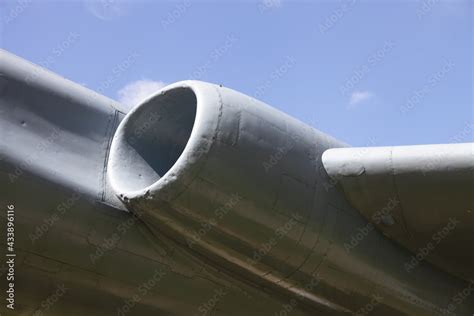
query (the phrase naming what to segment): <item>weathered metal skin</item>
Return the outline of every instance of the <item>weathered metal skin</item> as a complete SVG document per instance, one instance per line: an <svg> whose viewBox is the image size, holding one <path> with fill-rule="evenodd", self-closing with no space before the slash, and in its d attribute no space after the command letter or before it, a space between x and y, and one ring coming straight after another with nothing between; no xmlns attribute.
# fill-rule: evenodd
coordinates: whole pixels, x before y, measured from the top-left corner
<svg viewBox="0 0 474 316"><path fill-rule="evenodd" d="M433 315L446 309L455 295L470 284L422 262L414 272L405 270L404 263L410 262L411 254L376 231L345 200L325 171L321 161L322 153L327 149L345 145L254 99L227 88L196 81L184 81L164 88L130 112L121 123L113 139L108 167L110 185L126 206L140 216L151 229L163 233L190 251L243 280L249 281L270 292L295 300L309 310L322 311L324 315L362 313L368 305L375 315ZM468 315L474 308L473 301L465 300L455 307L458 315ZM350 242L361 232L364 236L354 244ZM385 207L393 208L388 198Z"/></svg>
<svg viewBox="0 0 474 316"><path fill-rule="evenodd" d="M122 209L122 205L115 195L108 192L106 178L106 164L111 138L125 112L119 103L59 76L5 51L0 50L0 98L1 103L0 120L1 131L0 148L3 160L12 163L16 168L9 174L9 183L29 172L40 178L55 182Z"/></svg>
<svg viewBox="0 0 474 316"><path fill-rule="evenodd" d="M450 144L364 148L337 148L327 150L323 155L323 164L330 177L340 184L352 205L389 237L416 253L424 250L426 259L446 270L467 280L474 279L474 244L472 240L474 233L474 143ZM389 221L381 221L377 214L391 196L399 202L387 216Z"/></svg>

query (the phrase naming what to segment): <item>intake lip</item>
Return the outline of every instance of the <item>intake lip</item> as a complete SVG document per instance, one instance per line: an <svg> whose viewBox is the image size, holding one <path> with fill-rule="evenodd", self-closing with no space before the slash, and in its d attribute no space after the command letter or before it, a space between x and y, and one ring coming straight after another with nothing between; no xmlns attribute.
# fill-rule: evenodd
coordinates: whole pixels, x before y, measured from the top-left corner
<svg viewBox="0 0 474 316"><path fill-rule="evenodd" d="M189 184L205 159L215 137L221 104L218 91L215 85L197 81L183 81L168 86L158 91L128 113L119 126L113 138L108 163L108 177L110 185L120 199L125 202L147 195L157 195L159 199L170 200Z"/></svg>

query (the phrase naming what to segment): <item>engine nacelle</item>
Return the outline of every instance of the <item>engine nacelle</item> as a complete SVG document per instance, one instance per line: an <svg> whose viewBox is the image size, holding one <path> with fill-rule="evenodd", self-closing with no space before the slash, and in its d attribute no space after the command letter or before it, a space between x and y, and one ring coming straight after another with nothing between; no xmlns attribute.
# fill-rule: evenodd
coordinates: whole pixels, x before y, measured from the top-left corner
<svg viewBox="0 0 474 316"><path fill-rule="evenodd" d="M297 120L255 99L227 88L196 81L185 81L168 86L146 100L127 115L117 131L111 147L108 171L110 182L115 192L130 209L142 213L148 223L206 256L255 278L311 296L311 291L298 290L308 281L318 262L306 265L315 245L326 214L313 212L319 202L321 210L325 201L315 199L318 186L321 153L328 147L341 147L341 144Z"/></svg>

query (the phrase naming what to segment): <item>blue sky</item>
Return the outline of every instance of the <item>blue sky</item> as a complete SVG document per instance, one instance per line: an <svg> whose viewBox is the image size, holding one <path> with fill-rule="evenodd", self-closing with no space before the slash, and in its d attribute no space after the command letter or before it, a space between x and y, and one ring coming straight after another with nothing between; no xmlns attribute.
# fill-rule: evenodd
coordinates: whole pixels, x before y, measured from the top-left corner
<svg viewBox="0 0 474 316"><path fill-rule="evenodd" d="M323 131L355 146L371 146L458 142L472 142L474 138L473 82L472 77L473 1L447 1L433 0L411 1L292 1L286 0L234 1L83 1L60 1L8 0L0 2L1 17L0 42L3 48L112 98L131 104L163 85L186 79L196 79L218 83L256 97Z"/></svg>

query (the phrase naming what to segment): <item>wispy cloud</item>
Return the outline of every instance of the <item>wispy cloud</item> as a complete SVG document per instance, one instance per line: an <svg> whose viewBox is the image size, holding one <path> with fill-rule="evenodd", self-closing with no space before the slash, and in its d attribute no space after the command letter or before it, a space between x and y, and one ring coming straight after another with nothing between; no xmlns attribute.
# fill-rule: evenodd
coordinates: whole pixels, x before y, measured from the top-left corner
<svg viewBox="0 0 474 316"><path fill-rule="evenodd" d="M144 79L132 82L128 84L124 87L118 91L118 98L121 103L127 107L131 108L137 105L144 100L149 96L166 85L167 84L161 81L156 81Z"/></svg>
<svg viewBox="0 0 474 316"><path fill-rule="evenodd" d="M348 108L353 108L360 104L364 102L366 102L371 99L375 96L372 92L366 91L353 91L351 95Z"/></svg>
<svg viewBox="0 0 474 316"><path fill-rule="evenodd" d="M274 9L279 8L282 6L282 0L261 0L258 6L260 12L263 13Z"/></svg>
<svg viewBox="0 0 474 316"><path fill-rule="evenodd" d="M114 19L119 18L127 14L130 9L131 2L124 0L84 0L84 4L86 9L97 18L105 21L109 21Z"/></svg>

